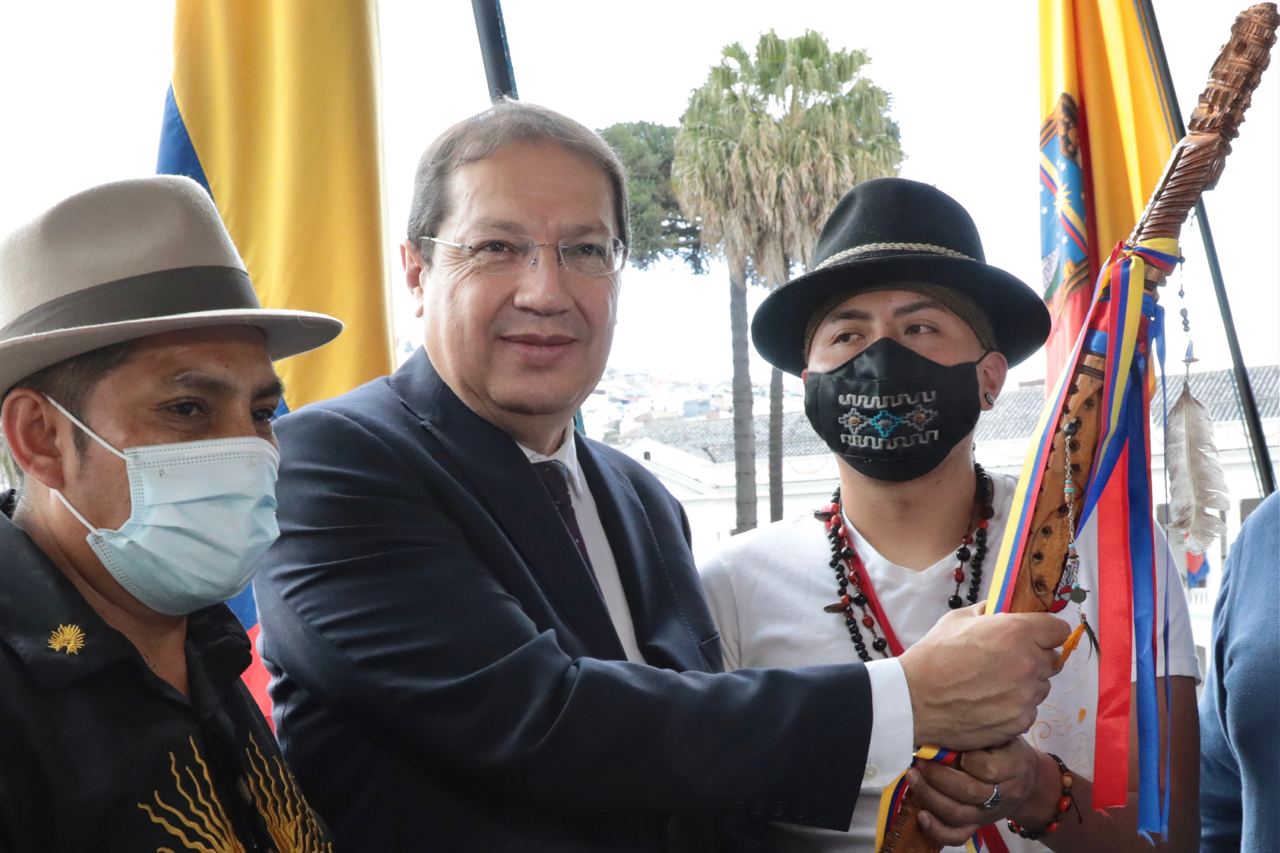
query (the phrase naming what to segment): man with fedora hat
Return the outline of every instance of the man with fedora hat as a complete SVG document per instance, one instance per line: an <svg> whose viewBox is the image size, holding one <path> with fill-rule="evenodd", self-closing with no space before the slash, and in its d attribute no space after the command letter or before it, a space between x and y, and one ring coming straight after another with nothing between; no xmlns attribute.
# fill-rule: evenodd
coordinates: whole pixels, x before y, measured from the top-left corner
<svg viewBox="0 0 1280 853"><path fill-rule="evenodd" d="M1046 308L1031 287L986 262L977 229L965 209L939 189L913 181L890 178L863 182L844 196L824 225L815 254L816 267L773 291L756 311L751 330L756 348L772 364L804 379L806 414L836 458L840 482L830 504L807 517L781 522L735 538L700 568L729 669L863 661L870 663L903 655L953 611L977 610L986 596L1016 478L986 471L974 460L974 433L980 412L995 406L1009 368L1039 349L1051 326ZM1055 680L1028 736L962 755L956 766L921 762L906 775L924 809L919 821L938 843L960 845L982 826L1012 850L1043 849L1034 839L1056 829L1054 850L1120 850L1137 841L1133 808L1105 816L1090 810L1097 655L1075 654ZM1167 596L1167 653L1173 702L1172 847L1194 838L1196 733L1194 707L1197 668L1184 596L1175 581ZM778 850L871 850L881 793L894 779L866 776L848 834L777 824L770 829ZM1096 569L1084 559L1077 586L1095 590ZM1081 555L1090 554L1097 532L1088 525L1078 539ZM1085 816L1081 823L1063 818L1073 799ZM1097 626L1095 597L1079 605ZM1065 626L1078 620L1073 610L1060 614Z"/></svg>
<svg viewBox="0 0 1280 853"><path fill-rule="evenodd" d="M683 510L651 475L627 456L573 432L572 415L598 381L609 354L626 251L627 207L621 163L597 134L566 117L529 103L502 102L446 131L421 157L403 254L407 284L424 319L424 345L395 374L282 419L281 535L254 582L282 743L299 780L346 850L416 849L429 836L440 849L488 851L711 851L720 817L756 814L813 826L846 826L865 766L902 769L909 760L913 723L922 735L941 725L973 746L988 746L1028 725L1067 632L1058 621L1042 616L950 620L903 662L720 674L719 640L700 591ZM912 720L910 691L945 672L949 683ZM1004 672L991 680L974 661L997 657ZM908 718L901 737L881 736L899 717ZM882 748L866 752L873 731Z"/></svg>
<svg viewBox="0 0 1280 853"><path fill-rule="evenodd" d="M339 333L342 324L323 314L261 309L243 265L206 191L187 178L165 176L97 186L60 202L0 242L0 415L6 444L23 476L21 492L0 495L0 851L47 851L189 849L327 852L332 846L280 758L273 736L239 678L251 657L247 636L224 603L247 586L256 560L277 536L274 489L279 459L270 421L283 393L271 362L321 346Z"/></svg>

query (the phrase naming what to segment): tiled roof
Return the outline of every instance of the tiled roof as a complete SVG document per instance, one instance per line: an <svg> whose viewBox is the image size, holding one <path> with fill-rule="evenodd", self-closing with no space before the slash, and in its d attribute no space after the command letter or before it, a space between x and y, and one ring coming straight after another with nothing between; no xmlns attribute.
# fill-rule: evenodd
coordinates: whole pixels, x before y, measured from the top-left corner
<svg viewBox="0 0 1280 853"><path fill-rule="evenodd" d="M627 435L618 443L625 447L642 438L648 438L717 463L733 461L733 419L723 418L716 420L660 420ZM1034 430L1043 404L1043 386L1006 389L995 408L981 417L977 430L978 441L1028 438ZM1190 374L1192 393L1208 408L1215 421L1240 420L1231 370L1221 370ZM820 455L827 452L825 443L813 432L803 412L784 413L783 424L784 456ZM1280 417L1280 366L1270 365L1249 369L1250 381L1263 420ZM768 413L753 418L757 459L767 458ZM1181 388L1181 380L1175 376L1168 381L1169 403L1173 402ZM1158 423L1160 409L1157 403L1152 409Z"/></svg>
<svg viewBox="0 0 1280 853"><path fill-rule="evenodd" d="M624 447L642 438L647 438L717 463L734 460L734 422L729 416L715 420L696 420L668 419L654 421L642 429L629 433L618 443ZM818 455L828 452L825 443L813 431L804 413L783 413L783 435L784 455L799 456ZM757 459L767 458L768 438L768 413L754 417L754 428Z"/></svg>
<svg viewBox="0 0 1280 853"><path fill-rule="evenodd" d="M1190 375L1192 393L1208 408L1215 421L1240 420L1235 384L1230 370L1222 370ZM1262 419L1280 417L1280 365L1248 368L1249 381ZM1170 404L1174 401L1181 388L1181 378L1173 377L1168 381Z"/></svg>

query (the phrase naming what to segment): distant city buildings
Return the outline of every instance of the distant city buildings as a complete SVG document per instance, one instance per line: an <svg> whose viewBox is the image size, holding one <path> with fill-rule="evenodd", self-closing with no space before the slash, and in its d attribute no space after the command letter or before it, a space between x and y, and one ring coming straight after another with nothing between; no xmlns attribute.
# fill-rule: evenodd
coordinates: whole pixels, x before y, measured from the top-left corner
<svg viewBox="0 0 1280 853"><path fill-rule="evenodd" d="M607 369L595 390L581 408L586 433L589 437L620 447L626 446L634 437L669 424L723 421L730 436L733 410L731 385L728 378L721 382L689 381L659 377L647 374ZM784 412L795 413L803 411L803 396L793 389L784 389ZM768 385L754 386L754 411L756 415L768 414Z"/></svg>
<svg viewBox="0 0 1280 853"><path fill-rule="evenodd" d="M601 384L603 402L594 417L584 404L588 435L602 437L646 465L683 504L690 520L696 554L713 550L729 536L735 524L733 422L726 381L723 388L704 388L634 375L607 377ZM1231 509L1224 514L1228 534L1203 557L1210 568L1206 576L1194 557L1192 569L1201 573L1203 586L1188 591L1197 646L1207 647L1211 614L1227 549L1246 517L1259 502L1260 493L1229 370L1191 373L1191 391L1208 409L1215 423L1215 439L1230 491ZM799 394L789 396L783 423L784 517L807 514L829 497L839 477L833 455L809 426ZM990 470L1018 474L1044 403L1042 382L1005 390L994 409L980 417L977 433L977 459ZM1249 373L1273 460L1280 460L1280 365L1252 368ZM757 395L754 421L761 524L768 521L767 452L768 403L761 388ZM1167 493L1164 473L1162 407L1158 400L1153 405L1153 493L1158 517L1162 517ZM681 418L686 402L706 401L704 414ZM1168 380L1169 405L1181 389L1180 376Z"/></svg>

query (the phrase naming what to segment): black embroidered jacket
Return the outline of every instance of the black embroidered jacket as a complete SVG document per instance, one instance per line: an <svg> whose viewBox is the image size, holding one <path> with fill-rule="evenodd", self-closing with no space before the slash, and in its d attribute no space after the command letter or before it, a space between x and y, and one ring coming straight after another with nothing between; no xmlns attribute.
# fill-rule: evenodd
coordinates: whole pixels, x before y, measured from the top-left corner
<svg viewBox="0 0 1280 853"><path fill-rule="evenodd" d="M129 640L108 626L30 539L10 521L12 492L0 494L0 727L0 852L5 853L184 850L307 853L332 850L325 832L285 768L270 730L239 678L251 658L248 639L232 612L222 604L189 616L186 648L191 700L154 675Z"/></svg>

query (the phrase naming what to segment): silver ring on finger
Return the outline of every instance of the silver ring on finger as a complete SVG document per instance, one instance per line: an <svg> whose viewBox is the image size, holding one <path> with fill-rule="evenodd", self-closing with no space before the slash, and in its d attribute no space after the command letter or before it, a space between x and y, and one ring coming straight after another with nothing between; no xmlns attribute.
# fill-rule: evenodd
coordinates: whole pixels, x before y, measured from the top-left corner
<svg viewBox="0 0 1280 853"><path fill-rule="evenodd" d="M989 797L981 804L981 808L985 811L991 811L1001 802L1001 791L998 783L994 785L993 791Z"/></svg>

